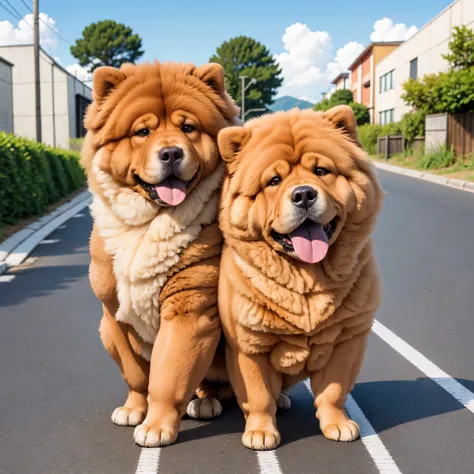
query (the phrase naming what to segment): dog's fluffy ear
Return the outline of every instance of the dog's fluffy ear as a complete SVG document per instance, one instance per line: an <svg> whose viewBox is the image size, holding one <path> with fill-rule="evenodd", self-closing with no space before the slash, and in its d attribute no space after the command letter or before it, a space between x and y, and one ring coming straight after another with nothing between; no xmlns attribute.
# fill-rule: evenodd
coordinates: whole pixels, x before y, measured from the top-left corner
<svg viewBox="0 0 474 474"><path fill-rule="evenodd" d="M94 100L99 101L105 97L110 91L112 89L121 83L126 77L124 73L120 70L113 67L107 66L103 66L98 68L94 71L93 78L93 88Z"/></svg>
<svg viewBox="0 0 474 474"><path fill-rule="evenodd" d="M358 145L357 136L357 124L355 116L353 110L349 106L345 105L340 105L332 108L324 112L323 116L331 121L337 128L342 130L354 140Z"/></svg>
<svg viewBox="0 0 474 474"><path fill-rule="evenodd" d="M220 153L224 161L231 164L235 159L238 153L245 145L251 137L251 132L248 128L235 126L222 129L218 136L218 145Z"/></svg>
<svg viewBox="0 0 474 474"><path fill-rule="evenodd" d="M198 67L194 71L194 75L213 89L218 93L221 94L225 92L225 88L224 71L223 67L217 63L211 63Z"/></svg>

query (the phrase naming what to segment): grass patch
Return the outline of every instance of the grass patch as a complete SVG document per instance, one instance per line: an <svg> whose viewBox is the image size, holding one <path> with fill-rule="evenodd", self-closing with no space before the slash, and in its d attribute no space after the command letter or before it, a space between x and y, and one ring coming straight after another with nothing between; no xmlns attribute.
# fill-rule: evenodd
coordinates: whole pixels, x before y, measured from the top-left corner
<svg viewBox="0 0 474 474"><path fill-rule="evenodd" d="M461 157L456 157L451 149L445 147L442 147L430 153L424 154L423 153L415 154L408 152L390 157L388 161L379 156L372 156L373 159L398 166L421 171L428 171L451 178L461 179L468 181L474 181L474 154Z"/></svg>

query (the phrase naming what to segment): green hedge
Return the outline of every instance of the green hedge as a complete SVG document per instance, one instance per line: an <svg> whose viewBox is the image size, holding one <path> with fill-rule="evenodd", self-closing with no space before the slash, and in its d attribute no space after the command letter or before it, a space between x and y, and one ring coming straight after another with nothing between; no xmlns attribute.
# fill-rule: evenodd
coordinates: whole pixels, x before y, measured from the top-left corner
<svg viewBox="0 0 474 474"><path fill-rule="evenodd" d="M68 150L54 148L17 136L0 132L0 232L4 226L14 224L23 218L39 215L51 204L68 195L85 184L86 180L84 173L79 163L79 154Z"/></svg>

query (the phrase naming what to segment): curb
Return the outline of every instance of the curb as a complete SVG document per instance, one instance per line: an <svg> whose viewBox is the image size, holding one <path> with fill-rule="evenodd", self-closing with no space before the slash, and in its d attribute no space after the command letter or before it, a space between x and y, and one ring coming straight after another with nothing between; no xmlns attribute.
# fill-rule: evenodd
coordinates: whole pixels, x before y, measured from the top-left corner
<svg viewBox="0 0 474 474"><path fill-rule="evenodd" d="M86 190L70 201L57 208L51 213L37 220L28 226L22 229L4 241L0 246L0 275L12 267L19 265L23 262L37 245L46 237L59 227L65 222L90 204L92 200L90 193Z"/></svg>
<svg viewBox="0 0 474 474"><path fill-rule="evenodd" d="M448 178L430 173L427 173L401 167L379 162L374 160L371 160L375 167L383 170L402 175L423 180L448 187L468 192L474 193L474 182L471 182L453 178Z"/></svg>

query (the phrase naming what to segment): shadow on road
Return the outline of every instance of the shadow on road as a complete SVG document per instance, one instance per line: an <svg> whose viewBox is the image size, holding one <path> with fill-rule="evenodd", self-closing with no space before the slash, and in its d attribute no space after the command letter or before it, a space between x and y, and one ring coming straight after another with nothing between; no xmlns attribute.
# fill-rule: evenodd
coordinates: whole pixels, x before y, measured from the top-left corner
<svg viewBox="0 0 474 474"><path fill-rule="evenodd" d="M432 380L428 378L421 378L416 380L385 381L360 383L355 386L352 395L377 433L380 433L398 426L459 411L465 409L462 405ZM292 408L287 412L279 412L277 416L278 426L282 436L281 446L287 445L303 439L321 435L317 420L314 415L313 400L311 396L301 383L290 392L292 400ZM191 428L181 432L178 439L178 443L182 443L232 433L242 433L245 425L243 416L236 404L229 403L225 406L222 416L204 425ZM461 379L457 381L468 389L474 392L474 381Z"/></svg>
<svg viewBox="0 0 474 474"><path fill-rule="evenodd" d="M8 307L18 305L23 303L29 299L43 297L51 293L68 287L77 280L87 277L88 273L89 265L73 265L38 267L33 267L12 273L17 275L14 281L7 284L0 286L0 307Z"/></svg>

